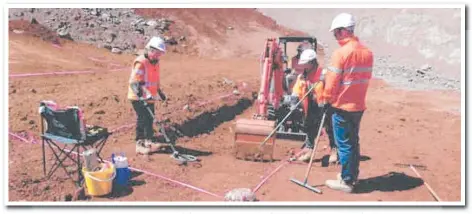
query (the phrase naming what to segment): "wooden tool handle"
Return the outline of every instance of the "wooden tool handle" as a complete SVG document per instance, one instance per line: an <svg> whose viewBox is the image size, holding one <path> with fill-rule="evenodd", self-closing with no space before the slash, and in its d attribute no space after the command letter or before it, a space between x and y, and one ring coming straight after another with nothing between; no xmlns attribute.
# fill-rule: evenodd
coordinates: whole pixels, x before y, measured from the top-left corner
<svg viewBox="0 0 472 214"><path fill-rule="evenodd" d="M317 136L315 142L315 143L311 156L308 168L307 169L305 176L305 181L303 182L307 183L308 177L311 170L312 165L314 157L315 152L318 144L319 142L320 136L324 123L326 115L326 112L324 112L321 121L320 126L318 130Z"/></svg>
<svg viewBox="0 0 472 214"><path fill-rule="evenodd" d="M434 198L436 201L441 202L441 200L437 194L435 192L429 185L425 180L424 182L424 180L418 172L413 165L410 165L410 167L415 173L419 178L423 179L423 181L425 185L428 189L430 193Z"/></svg>

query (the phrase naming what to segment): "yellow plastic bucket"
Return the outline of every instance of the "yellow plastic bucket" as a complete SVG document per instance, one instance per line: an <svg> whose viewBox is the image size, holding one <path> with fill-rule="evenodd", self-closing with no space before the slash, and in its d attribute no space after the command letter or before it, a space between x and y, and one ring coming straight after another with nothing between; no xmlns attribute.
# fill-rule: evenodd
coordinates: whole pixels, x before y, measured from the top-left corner
<svg viewBox="0 0 472 214"><path fill-rule="evenodd" d="M111 163L102 163L101 166L103 170L92 172L86 171L84 167L82 170L85 179L85 183L87 188L88 194L92 196L102 196L111 193L112 189L113 181L116 175L116 171L114 165Z"/></svg>

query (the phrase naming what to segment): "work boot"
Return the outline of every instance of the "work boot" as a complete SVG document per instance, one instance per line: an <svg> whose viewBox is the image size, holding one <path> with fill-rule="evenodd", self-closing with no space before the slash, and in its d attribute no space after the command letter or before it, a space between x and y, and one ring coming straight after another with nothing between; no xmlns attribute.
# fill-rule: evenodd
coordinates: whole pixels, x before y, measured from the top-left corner
<svg viewBox="0 0 472 214"><path fill-rule="evenodd" d="M298 159L299 161L308 162L310 161L311 155L313 151L313 149L306 149L306 150Z"/></svg>
<svg viewBox="0 0 472 214"><path fill-rule="evenodd" d="M354 187L352 184L347 184L341 177L341 173L337 174L337 179L335 180L326 180L325 185L331 189L341 191L348 193L350 193L353 191Z"/></svg>
<svg viewBox="0 0 472 214"><path fill-rule="evenodd" d="M144 155L148 155L150 153L151 149L145 145L145 141L141 139L136 141L136 154L139 155L139 154Z"/></svg>
<svg viewBox="0 0 472 214"><path fill-rule="evenodd" d="M167 147L167 145L163 143L153 142L151 141L153 140L145 140L145 145L150 148L150 152L158 152L163 148Z"/></svg>
<svg viewBox="0 0 472 214"><path fill-rule="evenodd" d="M334 164L338 162L338 157L337 150L336 148L332 148L331 151L328 162L330 163L328 164Z"/></svg>

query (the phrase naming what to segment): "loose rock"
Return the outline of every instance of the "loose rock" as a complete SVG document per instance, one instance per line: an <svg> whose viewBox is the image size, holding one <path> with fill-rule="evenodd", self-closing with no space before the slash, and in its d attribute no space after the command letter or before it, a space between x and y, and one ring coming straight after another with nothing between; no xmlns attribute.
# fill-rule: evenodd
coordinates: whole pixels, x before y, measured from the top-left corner
<svg viewBox="0 0 472 214"><path fill-rule="evenodd" d="M123 51L119 48L115 47L111 49L111 52L117 54L121 54L122 52Z"/></svg>

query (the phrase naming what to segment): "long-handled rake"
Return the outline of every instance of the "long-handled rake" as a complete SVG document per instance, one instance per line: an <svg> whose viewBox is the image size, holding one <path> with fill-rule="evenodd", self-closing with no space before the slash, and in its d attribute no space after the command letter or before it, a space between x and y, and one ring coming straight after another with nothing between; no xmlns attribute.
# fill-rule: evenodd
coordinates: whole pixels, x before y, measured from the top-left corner
<svg viewBox="0 0 472 214"><path fill-rule="evenodd" d="M163 125L155 116L152 112L149 106L145 101L144 104L149 113L153 118L154 123L158 125L159 127L159 131L163 136L165 140L170 146L173 152L171 156L174 159L179 161L183 163L190 162L194 162L198 160L195 156L186 154L181 154L175 149L174 144L176 142L171 142L170 138L167 135L165 129ZM181 132L176 129L172 127L170 128L173 129L173 130L181 134L183 134Z"/></svg>
<svg viewBox="0 0 472 214"><path fill-rule="evenodd" d="M299 101L292 107L290 111L277 125L265 139L260 143L259 147L262 148L267 142L276 132L290 116L296 109L309 95L315 88L318 83L318 82L314 84L316 85L310 87L309 89Z"/></svg>
<svg viewBox="0 0 472 214"><path fill-rule="evenodd" d="M308 182L308 177L311 170L312 165L314 157L315 152L318 144L322 128L323 128L324 123L326 115L326 111L324 111L322 117L321 121L317 135L315 142L314 148L312 152L309 164L307 168L304 180L304 182L302 182L293 178L292 178L289 180L298 185L308 189L314 192L321 194L322 192L320 189L313 187L307 184Z"/></svg>

